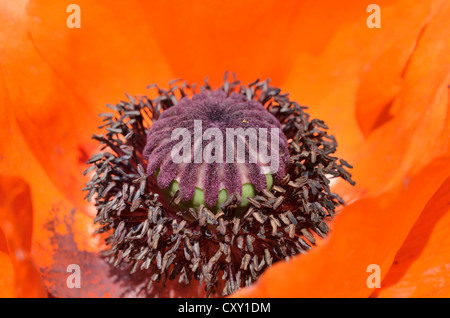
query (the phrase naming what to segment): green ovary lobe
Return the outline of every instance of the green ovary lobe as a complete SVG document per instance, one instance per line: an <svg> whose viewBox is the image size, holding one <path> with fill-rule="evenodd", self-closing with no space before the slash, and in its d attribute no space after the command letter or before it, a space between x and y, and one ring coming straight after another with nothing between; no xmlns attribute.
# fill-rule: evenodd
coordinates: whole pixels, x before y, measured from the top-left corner
<svg viewBox="0 0 450 318"><path fill-rule="evenodd" d="M191 207L197 210L202 204L205 205L204 194L204 190L196 187L193 198L189 201L181 202L175 206L181 209L186 209ZM253 184L249 183L242 184L242 199L238 206L238 211L241 211L247 207L250 203L247 198L250 197L254 197L257 193L257 192ZM209 205L208 207L212 212L216 213L221 210L221 205L227 200L228 196L226 188L219 191L218 201L216 205L211 207ZM171 199L179 189L179 185L177 181L173 180L168 188L163 192ZM273 178L271 174L266 174L267 189L270 190L273 184Z"/></svg>

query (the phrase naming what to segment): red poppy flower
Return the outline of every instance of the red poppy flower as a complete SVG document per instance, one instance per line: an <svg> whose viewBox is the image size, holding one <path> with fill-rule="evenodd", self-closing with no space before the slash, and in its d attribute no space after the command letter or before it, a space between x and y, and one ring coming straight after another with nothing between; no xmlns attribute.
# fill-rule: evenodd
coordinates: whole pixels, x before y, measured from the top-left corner
<svg viewBox="0 0 450 318"><path fill-rule="evenodd" d="M123 93L142 94L149 83L163 84L180 77L190 82L202 82L206 75L217 85L225 70L233 70L246 84L257 78L269 78L295 100L310 106L311 117L323 119L339 142L338 155L355 165L352 171L355 187L339 181L332 188L348 203L330 225L332 233L309 252L272 266L250 287L241 290L232 296L247 297L449 297L450 253L446 229L449 222L450 158L449 148L450 124L449 108L450 50L450 4L446 1L378 1L381 11L381 28L367 28L369 1L327 1L319 4L315 1L235 1L221 2L165 1L114 3L103 1L76 1L81 10L81 28L67 28L67 4L57 1L15 0L0 4L0 244L0 295L5 297L78 296L82 297L133 296L132 284L136 278L125 273L117 280L99 254L104 247L104 236L94 234L94 208L83 199L85 161L96 151L97 144L90 139L99 123L97 115L104 111L104 105L122 99ZM67 288L68 267L78 263L82 272L82 288ZM367 284L370 264L379 265L381 288L372 288ZM199 291L191 287L193 296Z"/></svg>

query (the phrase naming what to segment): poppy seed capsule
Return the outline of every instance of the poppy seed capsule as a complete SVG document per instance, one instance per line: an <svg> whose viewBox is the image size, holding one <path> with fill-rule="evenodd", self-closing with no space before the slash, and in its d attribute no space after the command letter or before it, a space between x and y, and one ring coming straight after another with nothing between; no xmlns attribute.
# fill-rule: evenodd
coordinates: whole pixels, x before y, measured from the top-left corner
<svg viewBox="0 0 450 318"><path fill-rule="evenodd" d="M170 199L179 191L182 203L178 205L182 210L191 207L198 208L202 203L216 213L222 204L233 194L240 198L238 207L243 208L249 205L248 197L254 197L258 192L272 187L274 177L278 181L285 175L285 167L289 160L288 142L282 131L280 123L261 103L255 100L249 100L243 95L233 91L229 96L222 90L208 91L196 94L191 98L183 97L178 104L164 111L149 130L143 156L148 161L147 174L156 176L158 185Z"/></svg>

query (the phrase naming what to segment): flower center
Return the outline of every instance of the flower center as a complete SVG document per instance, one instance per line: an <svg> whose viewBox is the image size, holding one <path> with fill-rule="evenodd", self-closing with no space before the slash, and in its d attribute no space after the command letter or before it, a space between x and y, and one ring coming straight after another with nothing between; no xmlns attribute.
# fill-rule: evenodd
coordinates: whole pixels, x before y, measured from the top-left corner
<svg viewBox="0 0 450 318"><path fill-rule="evenodd" d="M271 188L274 176L277 181L285 175L285 167L289 159L289 154L287 140L282 131L280 123L274 116L267 111L261 103L255 100L248 100L244 95L234 92L228 96L222 89L196 94L191 98L183 97L177 105L164 111L158 120L154 122L148 133L146 146L144 150L144 158L148 161L147 175L157 174L158 187L167 189L170 196L180 193L181 200L197 208L201 203L216 211L232 195L236 196L242 208L249 204L248 198L254 197L260 191Z"/></svg>
<svg viewBox="0 0 450 318"><path fill-rule="evenodd" d="M219 125L221 122L225 122L230 119L229 118L228 114L225 107L222 107L222 105L218 106L218 107L210 109L207 110L206 114L205 114L209 121L218 123Z"/></svg>
<svg viewBox="0 0 450 318"><path fill-rule="evenodd" d="M100 225L99 233L108 232L109 262L119 269L128 269L131 274L141 270L144 275L135 288L152 296L168 289L166 284L172 283L186 296L200 284L204 286L205 295L229 295L244 286L249 286L272 264L310 250L318 237L324 237L329 229L326 221L334 216L336 210L344 201L331 191L329 178L342 178L352 184L348 163L332 155L336 151L337 143L335 138L327 133L328 128L322 120L310 118L305 109L267 81L256 81L246 86L226 80L216 91L206 82L196 94L194 86L173 81L168 90L157 88L158 95L154 100L145 96L131 97L115 105L108 105L115 113L102 113L104 133L92 137L102 144L102 152L96 154L87 162L92 165L85 173L93 173L86 186L87 200L94 198L97 211L95 222ZM165 190L180 209L174 209L159 195ZM244 204L246 198L250 204L239 212L239 205Z"/></svg>

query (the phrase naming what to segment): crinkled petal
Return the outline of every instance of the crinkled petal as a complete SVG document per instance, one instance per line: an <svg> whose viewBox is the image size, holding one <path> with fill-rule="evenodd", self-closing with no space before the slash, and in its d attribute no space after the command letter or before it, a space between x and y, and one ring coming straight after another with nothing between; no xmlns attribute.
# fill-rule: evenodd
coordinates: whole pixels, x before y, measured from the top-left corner
<svg viewBox="0 0 450 318"><path fill-rule="evenodd" d="M287 263L281 263L268 270L256 285L237 294L243 296L366 297L373 291L366 286L367 265L378 264L384 277L397 253L424 207L450 173L449 163L449 129L448 86L450 46L444 39L448 37L450 4L446 3L431 20L418 43L405 74L405 80L393 104L393 118L372 132L354 153L349 152L349 161L355 165L353 172L357 185L354 190L344 183L338 183L334 189L351 203L335 220L330 239L307 255L302 255Z"/></svg>
<svg viewBox="0 0 450 318"><path fill-rule="evenodd" d="M406 190L402 183L389 191L374 197L361 199L345 208L341 214L336 217L330 238L322 245L314 249L306 255L302 255L287 262L281 262L266 271L255 285L240 291L234 296L243 297L368 297L373 291L367 284L367 280L372 273L367 270L372 263L380 266L381 278L385 276L393 261L395 255L427 202L443 181L450 172L448 160L435 160L412 178Z"/></svg>
<svg viewBox="0 0 450 318"><path fill-rule="evenodd" d="M0 298L11 298L16 296L15 289L14 270L8 250L6 239L3 232L0 227Z"/></svg>
<svg viewBox="0 0 450 318"><path fill-rule="evenodd" d="M336 136L339 144L338 154L344 158L359 147L377 119L382 115L387 103L392 101L398 93L402 83L399 78L405 70L406 66L421 33L426 24L444 1L425 1L413 2L405 0L377 2L381 10L381 29L369 29L366 24L369 14L365 10L372 1L360 1L345 5L341 2L327 4L323 14L333 17L329 24L325 23L330 38L322 44L321 50L311 51L299 49L296 60L282 87L287 91L301 104L309 106L312 117L323 119L330 128L331 133ZM310 33L316 35L316 29L325 31L320 24L324 22L319 18ZM309 19L320 17L322 13L313 13ZM344 22L340 22L335 15L344 17ZM346 10L342 14L339 10ZM342 7L338 10L335 6Z"/></svg>
<svg viewBox="0 0 450 318"><path fill-rule="evenodd" d="M0 174L0 228L5 240L3 244L7 246L7 251L4 250L0 252L2 261L0 266L8 273L10 269L6 255L9 255L10 262L14 269L14 291L16 296L21 297L46 297L47 293L42 282L39 272L36 268L30 255L33 218L33 213L29 187L21 178L10 176ZM11 279L8 284L10 287Z"/></svg>
<svg viewBox="0 0 450 318"><path fill-rule="evenodd" d="M422 41L427 41L422 36L427 28L429 22L444 5L446 1L419 1L400 4L394 9L395 19L386 18L384 5L382 8L383 30L392 34L389 38L383 37L385 43L380 43L381 50L374 59L364 66L357 93L356 108L356 114L359 126L362 132L367 135L379 126L390 120L394 116L390 112L392 104L404 83L408 68L417 69L410 63L414 63L411 59L417 49L424 46ZM431 60L425 64L427 70L433 72L437 70ZM441 32L432 33L434 37L441 37ZM416 91L412 92L408 90L408 94L422 93ZM430 32L426 33L430 36Z"/></svg>
<svg viewBox="0 0 450 318"><path fill-rule="evenodd" d="M391 268L382 282L381 289L374 292L371 297L450 297L450 239L447 231L450 226L450 178L447 179L429 201L403 244L396 255Z"/></svg>

